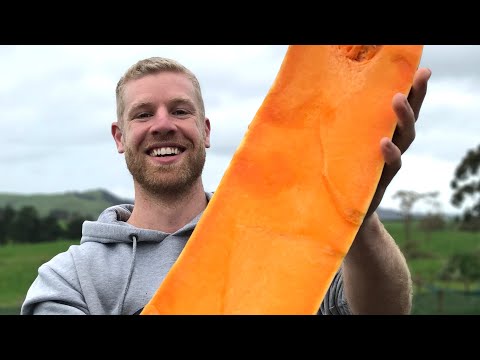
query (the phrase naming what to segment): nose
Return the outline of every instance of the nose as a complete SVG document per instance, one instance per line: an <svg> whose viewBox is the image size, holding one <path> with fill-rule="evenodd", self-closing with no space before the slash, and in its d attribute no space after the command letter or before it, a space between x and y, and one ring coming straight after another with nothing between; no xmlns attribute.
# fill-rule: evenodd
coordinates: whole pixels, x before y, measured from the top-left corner
<svg viewBox="0 0 480 360"><path fill-rule="evenodd" d="M159 134L164 135L177 130L174 119L168 112L169 111L159 110L154 116L151 122L150 131L153 134Z"/></svg>

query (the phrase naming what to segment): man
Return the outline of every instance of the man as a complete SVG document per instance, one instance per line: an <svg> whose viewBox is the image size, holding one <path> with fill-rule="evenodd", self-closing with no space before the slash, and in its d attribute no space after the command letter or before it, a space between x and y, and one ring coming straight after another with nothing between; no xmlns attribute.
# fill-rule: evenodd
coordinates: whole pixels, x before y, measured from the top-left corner
<svg viewBox="0 0 480 360"><path fill-rule="evenodd" d="M127 166L133 177L135 193L135 205L124 204L106 209L97 220L84 222L81 244L72 246L39 268L38 275L28 292L21 310L21 314L138 314L150 299L179 255L212 195L205 192L201 177L206 155L206 148L210 147L210 121L206 116L200 86L194 74L180 64L172 60L156 57L140 61L132 66L119 81L116 88L117 110L117 121L112 124L111 130L119 153L124 153ZM403 94L394 95L392 106L398 117L398 126L393 142L385 138L380 143L386 165L368 213L339 271L336 275L319 310L320 314L408 314L411 309L411 279L406 261L394 241L385 230L375 212L387 186L401 166L401 155L413 141L415 134L414 125L424 98L430 73L429 69L418 69L408 102Z"/></svg>

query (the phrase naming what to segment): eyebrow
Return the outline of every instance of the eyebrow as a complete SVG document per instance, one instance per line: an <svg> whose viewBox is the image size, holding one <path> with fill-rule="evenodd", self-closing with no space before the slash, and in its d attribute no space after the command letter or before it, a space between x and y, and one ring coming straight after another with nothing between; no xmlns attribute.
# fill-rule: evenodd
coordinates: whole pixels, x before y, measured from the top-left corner
<svg viewBox="0 0 480 360"><path fill-rule="evenodd" d="M147 107L152 106L152 102L149 100L141 100L133 104L127 112L127 117L130 117L132 113L133 113L144 107ZM193 101L188 98L178 97L177 98L173 98L169 100L169 103L175 105L180 105L184 104L190 106L195 109L195 105Z"/></svg>
<svg viewBox="0 0 480 360"><path fill-rule="evenodd" d="M188 98L183 98L179 97L181 98L174 98L170 100L170 104L171 103L175 105L180 105L184 104L192 107L195 108L195 103L191 100Z"/></svg>
<svg viewBox="0 0 480 360"><path fill-rule="evenodd" d="M143 100L133 104L127 111L127 114L126 112L127 117L130 117L131 114L142 108L147 106L151 106L151 103L152 102Z"/></svg>

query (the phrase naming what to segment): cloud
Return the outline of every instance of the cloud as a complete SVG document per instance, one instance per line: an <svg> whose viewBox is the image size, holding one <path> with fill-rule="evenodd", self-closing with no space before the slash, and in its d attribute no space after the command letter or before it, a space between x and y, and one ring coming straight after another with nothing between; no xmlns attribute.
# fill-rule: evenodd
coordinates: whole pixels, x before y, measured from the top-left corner
<svg viewBox="0 0 480 360"><path fill-rule="evenodd" d="M200 80L206 107L206 115L210 118L212 129L211 138L212 146L208 151L204 182L207 189L215 189L236 149L274 80L287 49L287 45L198 45L190 46L152 45L10 46L2 45L0 49L0 164L4 175L0 180L0 192L6 191L27 193L38 192L80 191L95 188L105 188L121 196L133 197L133 184L122 155L117 153L110 131L110 125L115 119L115 87L119 78L129 66L140 59L153 56L162 56L176 59L192 70ZM427 45L420 65L429 67L433 73L417 127L416 139L403 158L403 165L387 192L383 204L397 209L399 204L390 198L397 189L423 191L441 191L443 202L447 205L450 193L449 184L455 167L468 150L478 145L480 130L480 91L477 85L479 80L480 46L447 46Z"/></svg>
<svg viewBox="0 0 480 360"><path fill-rule="evenodd" d="M399 200L394 198L395 193L400 190L415 191L421 193L433 192L438 191L439 195L438 199L441 205L441 211L449 213L457 213L461 210L450 204L451 194L450 183L453 178L456 165L456 161L450 161L437 158L430 155L420 155L405 153L402 157L402 167L388 187L380 206L388 208L399 208ZM418 202L415 206L413 210L423 212L434 210L426 203Z"/></svg>
<svg viewBox="0 0 480 360"><path fill-rule="evenodd" d="M459 162L468 149L475 147L480 141L480 124L478 120L480 112L480 90L471 88L467 82L460 80L454 82L443 81L433 82L430 86L416 126L417 136L410 150L419 155L429 155L433 158Z"/></svg>
<svg viewBox="0 0 480 360"><path fill-rule="evenodd" d="M480 71L478 65L480 62L480 46L476 45L425 45L420 65L422 67L429 67L432 71L432 79L441 79L452 80L456 82L463 79L475 80L476 81L480 80Z"/></svg>

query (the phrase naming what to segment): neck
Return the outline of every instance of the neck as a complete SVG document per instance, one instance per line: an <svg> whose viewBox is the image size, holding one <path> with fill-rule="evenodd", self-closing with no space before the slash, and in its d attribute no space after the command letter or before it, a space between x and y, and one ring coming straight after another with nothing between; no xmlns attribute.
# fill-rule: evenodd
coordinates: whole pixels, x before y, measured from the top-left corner
<svg viewBox="0 0 480 360"><path fill-rule="evenodd" d="M173 196L169 195L153 194L147 191L135 182L135 200L134 209L128 221L128 223L136 227L141 228L161 231L168 233L172 233L180 229L187 224L201 212L206 208L207 201L203 185L200 179L197 183L189 189L181 193L178 193Z"/></svg>

